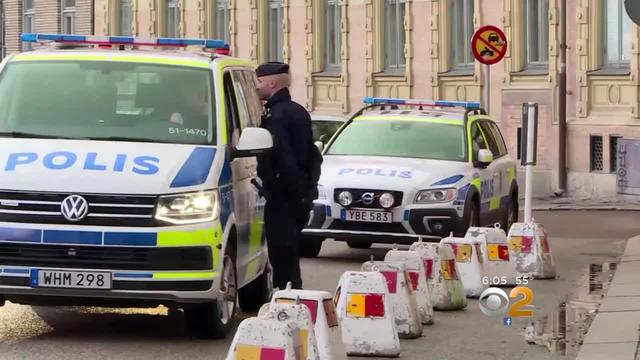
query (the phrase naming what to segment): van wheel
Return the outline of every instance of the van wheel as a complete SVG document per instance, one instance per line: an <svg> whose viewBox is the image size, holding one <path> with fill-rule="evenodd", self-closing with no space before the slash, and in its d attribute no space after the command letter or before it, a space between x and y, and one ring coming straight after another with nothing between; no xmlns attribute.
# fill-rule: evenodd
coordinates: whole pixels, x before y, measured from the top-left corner
<svg viewBox="0 0 640 360"><path fill-rule="evenodd" d="M301 237L300 250L300 256L307 258L314 258L318 256L321 250L324 239L313 236L308 236L304 235Z"/></svg>
<svg viewBox="0 0 640 360"><path fill-rule="evenodd" d="M371 248L372 244L372 242L371 241L361 240L347 240L347 244L350 248L359 249L367 249Z"/></svg>
<svg viewBox="0 0 640 360"><path fill-rule="evenodd" d="M262 305L269 302L273 291L272 280L272 268L268 262L260 276L259 276L250 283L239 289L239 303L242 310L249 312L257 312Z"/></svg>
<svg viewBox="0 0 640 360"><path fill-rule="evenodd" d="M225 254L223 261L223 267L220 282L219 296L215 301L204 304L184 308L185 320L188 328L192 334L198 337L218 339L224 338L232 329L236 311L236 305L238 296L237 277L235 262L235 253L234 249L229 249Z"/></svg>

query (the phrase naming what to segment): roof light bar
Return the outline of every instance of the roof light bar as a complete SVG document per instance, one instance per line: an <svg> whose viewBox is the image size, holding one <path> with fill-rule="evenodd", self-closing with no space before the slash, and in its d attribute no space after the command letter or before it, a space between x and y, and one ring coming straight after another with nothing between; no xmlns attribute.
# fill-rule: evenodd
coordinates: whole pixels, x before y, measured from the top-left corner
<svg viewBox="0 0 640 360"><path fill-rule="evenodd" d="M429 99L412 99L390 98L366 97L362 100L364 104L377 105L375 104L384 105L402 105L421 106L444 107L463 107L466 109L480 109L480 102L458 101L428 100Z"/></svg>
<svg viewBox="0 0 640 360"><path fill-rule="evenodd" d="M148 46L187 47L185 46L200 46L207 49L228 49L229 45L223 40L209 39L193 39L171 38L145 38L122 36L96 36L64 34L25 33L24 33L20 36L21 42L53 42L64 43L85 44L108 45L125 45Z"/></svg>

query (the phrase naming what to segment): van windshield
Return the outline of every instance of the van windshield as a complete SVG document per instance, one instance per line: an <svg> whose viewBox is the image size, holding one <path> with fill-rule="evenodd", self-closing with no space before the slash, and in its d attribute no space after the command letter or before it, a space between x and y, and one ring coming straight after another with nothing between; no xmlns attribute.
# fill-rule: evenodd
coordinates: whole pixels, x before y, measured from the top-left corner
<svg viewBox="0 0 640 360"><path fill-rule="evenodd" d="M138 63L101 61L58 61L21 61L8 63L0 75L0 136L32 137L159 142L186 144L215 144L216 134L212 96L212 77L210 69L206 69Z"/></svg>

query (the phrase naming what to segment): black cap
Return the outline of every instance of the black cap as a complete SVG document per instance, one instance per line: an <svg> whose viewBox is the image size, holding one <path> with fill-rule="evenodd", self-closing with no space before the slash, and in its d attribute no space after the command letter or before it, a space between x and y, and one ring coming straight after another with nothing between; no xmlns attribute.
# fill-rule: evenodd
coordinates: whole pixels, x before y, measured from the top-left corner
<svg viewBox="0 0 640 360"><path fill-rule="evenodd" d="M283 74L283 73L287 74L289 71L289 65L281 62L269 62L262 64L257 67L256 72L257 77L279 74Z"/></svg>

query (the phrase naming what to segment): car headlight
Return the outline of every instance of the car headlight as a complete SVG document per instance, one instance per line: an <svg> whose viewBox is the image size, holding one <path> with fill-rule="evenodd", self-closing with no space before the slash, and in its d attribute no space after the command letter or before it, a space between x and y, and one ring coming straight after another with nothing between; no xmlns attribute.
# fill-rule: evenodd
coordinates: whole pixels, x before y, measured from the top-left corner
<svg viewBox="0 0 640 360"><path fill-rule="evenodd" d="M346 207L351 205L353 201L353 196L351 192L347 191L342 191L338 196L338 200L341 205Z"/></svg>
<svg viewBox="0 0 640 360"><path fill-rule="evenodd" d="M450 202L456 199L458 193L457 189L453 189L442 189L424 190L419 192L416 198L416 203L443 203Z"/></svg>
<svg viewBox="0 0 640 360"><path fill-rule="evenodd" d="M175 224L188 224L208 221L212 221L218 218L220 211L219 194L217 190L206 191L173 195L159 196L155 219Z"/></svg>
<svg viewBox="0 0 640 360"><path fill-rule="evenodd" d="M392 207L395 202L395 200L394 196L390 193L384 193L380 196L379 201L380 205L384 208L388 209Z"/></svg>

